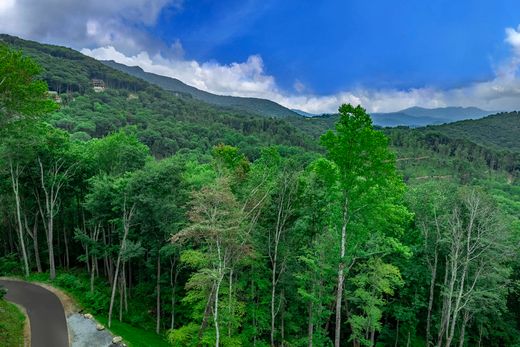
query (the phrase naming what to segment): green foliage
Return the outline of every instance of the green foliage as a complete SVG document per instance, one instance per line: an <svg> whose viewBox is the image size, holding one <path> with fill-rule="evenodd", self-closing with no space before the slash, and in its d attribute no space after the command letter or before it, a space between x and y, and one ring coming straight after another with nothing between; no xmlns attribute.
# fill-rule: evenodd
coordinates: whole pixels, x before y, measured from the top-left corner
<svg viewBox="0 0 520 347"><path fill-rule="evenodd" d="M0 276L6 276L17 275L21 273L22 269L22 268L19 257L14 253L10 253L12 254L3 255L0 259Z"/></svg>
<svg viewBox="0 0 520 347"><path fill-rule="evenodd" d="M340 269L344 269L345 281L341 295L342 345L422 345L435 342L445 312L454 312L444 304L454 296L446 294L451 273L464 291L473 278L476 290L455 319L454 344L461 345L463 325L466 345L513 345L518 342L519 283L520 267L515 253L520 233L520 196L517 153L503 149L518 144L506 129L506 139L488 139L478 121L421 129L376 129L362 106L342 105L338 116L272 119L206 105L186 95L176 95L112 69L69 49L30 42L3 35L0 40L25 51L12 53L29 85L35 81L37 70L26 54L43 66L40 76L60 95L62 107L43 122L37 107L24 109L25 117L12 118L0 141L0 276L21 273L20 240L24 240L30 269L40 271L49 268L48 247L53 245L59 271L53 284L73 295L84 309L96 313L103 323L108 310L111 284L116 283L113 320L113 331L124 336L133 346L168 344L154 330L167 335L170 343L179 346L215 345L218 332L221 346L281 345L294 346L330 346L334 338L335 303ZM466 202L477 191L482 203L477 220L479 232L494 230L486 236L480 262L462 262L450 268L456 236L469 229L471 210ZM108 89L97 94L91 90L91 78L103 78ZM56 191L54 198L56 209L46 214L46 191ZM481 121L488 125L503 119L513 123L516 116L504 114ZM50 215L55 232L51 245L46 243ZM467 269L468 283L451 269ZM33 274L31 279L47 281L47 273ZM120 254L119 278L112 278ZM429 315L430 335L425 334Z"/></svg>
<svg viewBox="0 0 520 347"><path fill-rule="evenodd" d="M0 129L4 128L10 124L28 117L34 117L42 115L56 109L57 105L47 97L47 87L46 83L36 78L40 71L40 67L31 59L23 55L21 51L15 51L0 43L0 82Z"/></svg>
<svg viewBox="0 0 520 347"><path fill-rule="evenodd" d="M0 345L8 347L16 347L24 345L24 335L25 315L14 305L0 298Z"/></svg>

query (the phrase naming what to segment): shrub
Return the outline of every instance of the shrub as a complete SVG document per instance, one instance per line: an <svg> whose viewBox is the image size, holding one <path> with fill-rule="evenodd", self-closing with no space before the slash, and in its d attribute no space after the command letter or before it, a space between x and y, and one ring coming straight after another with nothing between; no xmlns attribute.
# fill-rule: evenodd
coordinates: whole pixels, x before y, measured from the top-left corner
<svg viewBox="0 0 520 347"><path fill-rule="evenodd" d="M16 254L8 254L8 255L1 257L0 258L0 276L16 275L21 273L21 264Z"/></svg>
<svg viewBox="0 0 520 347"><path fill-rule="evenodd" d="M7 289L4 287L0 285L0 300L2 300L6 294L7 293Z"/></svg>

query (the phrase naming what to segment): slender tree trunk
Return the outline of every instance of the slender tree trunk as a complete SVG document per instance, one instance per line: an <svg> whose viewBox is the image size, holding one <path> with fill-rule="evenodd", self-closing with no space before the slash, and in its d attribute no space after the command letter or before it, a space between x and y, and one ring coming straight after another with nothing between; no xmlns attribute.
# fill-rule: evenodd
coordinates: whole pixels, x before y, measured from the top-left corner
<svg viewBox="0 0 520 347"><path fill-rule="evenodd" d="M218 347L220 346L220 332L218 320L219 319L218 314L219 294L219 292L221 284L223 277L222 275L219 275L219 280L218 278L215 291L214 308L214 323L215 327L216 341L215 346Z"/></svg>
<svg viewBox="0 0 520 347"><path fill-rule="evenodd" d="M398 320L397 319L396 335L394 346L394 347L398 347L399 337L399 327L400 321Z"/></svg>
<svg viewBox="0 0 520 347"><path fill-rule="evenodd" d="M434 295L436 278L438 259L438 255L437 250L435 250L434 259L431 276L429 294L429 299L428 304L426 332L427 346L429 346L431 342L431 316L433 305L434 299Z"/></svg>
<svg viewBox="0 0 520 347"><path fill-rule="evenodd" d="M314 329L313 314L313 303L311 300L308 305L308 322L307 327L308 343L308 347L313 347L313 333Z"/></svg>
<svg viewBox="0 0 520 347"><path fill-rule="evenodd" d="M229 280L229 284L228 301L228 312L229 316L228 321L229 319L228 326L228 337L231 337L232 324L232 320L231 320L233 312L232 301L233 278L233 267L230 268Z"/></svg>
<svg viewBox="0 0 520 347"><path fill-rule="evenodd" d="M271 327L270 338L271 346L274 347L275 345L275 321L276 315L275 304L276 282L277 260L277 244L275 247L274 259L272 267L271 298Z"/></svg>
<svg viewBox="0 0 520 347"><path fill-rule="evenodd" d="M212 308L214 296L215 287L216 283L214 282L208 297L208 300L205 309L202 322L198 334L198 341L197 346L200 347L202 342L202 336L207 326L208 322L208 318Z"/></svg>
<svg viewBox="0 0 520 347"><path fill-rule="evenodd" d="M67 232L65 228L65 226L63 230L64 236L65 254L65 264L67 269L69 269L70 264L69 257L69 250L68 243Z"/></svg>
<svg viewBox="0 0 520 347"><path fill-rule="evenodd" d="M343 223L341 231L340 259L338 270L338 279L336 297L336 305L335 332L335 336L334 343L335 347L340 347L341 331L341 310L343 294L343 288L345 276L344 273L345 262L346 240L346 231L348 219L348 200L346 197L343 212Z"/></svg>
<svg viewBox="0 0 520 347"><path fill-rule="evenodd" d="M122 274L120 275L119 284L119 321L122 322L123 320L123 315L122 317L123 309L123 283ZM124 268L124 263L123 266Z"/></svg>
<svg viewBox="0 0 520 347"><path fill-rule="evenodd" d="M53 220L52 213L53 215L52 209L48 217L48 236L47 240L48 246L49 261L50 273L50 280L54 280L56 276L55 261L54 253L53 236Z"/></svg>
<svg viewBox="0 0 520 347"><path fill-rule="evenodd" d="M19 188L19 168L17 164L16 169L13 168L13 164L11 160L9 160L10 166L11 179L12 187L15 199L16 209L16 213L18 228L18 234L24 267L25 277L29 276L29 267L28 258L25 245L22 221L21 216L21 212Z"/></svg>
<svg viewBox="0 0 520 347"><path fill-rule="evenodd" d="M92 256L91 259L92 263L92 267L90 279L90 291L93 295L94 291L94 287L95 275L95 257Z"/></svg>
<svg viewBox="0 0 520 347"><path fill-rule="evenodd" d="M173 261L171 261L170 278L170 284L172 288L171 299L171 307L172 305L171 314L171 322L170 329L174 329L175 323L175 307L176 295L175 295L178 271L175 271L175 275L174 272L176 263L176 259L175 256Z"/></svg>
<svg viewBox="0 0 520 347"><path fill-rule="evenodd" d="M160 296L161 294L161 290L160 281L161 271L160 254L158 254L157 259L157 279L156 288L157 292L156 307L156 333L159 334L160 332L160 326L161 308L160 304L161 300Z"/></svg>
<svg viewBox="0 0 520 347"><path fill-rule="evenodd" d="M220 241L221 240L217 239L216 246L218 254L218 277L217 281L215 285L215 292L213 312L216 339L215 346L218 347L220 346L220 332L218 319L219 319L218 315L219 293L221 283L224 277L225 267L226 266L225 259L225 254L223 255L222 253Z"/></svg>
<svg viewBox="0 0 520 347"><path fill-rule="evenodd" d="M27 234L29 234L33 241L34 253L37 270L38 273L41 273L42 271L41 261L39 252L38 233L38 217L39 213L37 211L35 214L33 227L31 232L26 216L25 219L25 228L27 232Z"/></svg>
<svg viewBox="0 0 520 347"><path fill-rule="evenodd" d="M108 326L110 329L111 325L112 313L114 301L117 282L119 271L119 267L121 260L122 254L126 246L126 240L129 231L131 220L133 216L135 205L127 212L126 205L126 200L123 213L123 226L124 232L123 237L118 255L117 260L115 271L115 274L113 278L113 282L109 309Z"/></svg>

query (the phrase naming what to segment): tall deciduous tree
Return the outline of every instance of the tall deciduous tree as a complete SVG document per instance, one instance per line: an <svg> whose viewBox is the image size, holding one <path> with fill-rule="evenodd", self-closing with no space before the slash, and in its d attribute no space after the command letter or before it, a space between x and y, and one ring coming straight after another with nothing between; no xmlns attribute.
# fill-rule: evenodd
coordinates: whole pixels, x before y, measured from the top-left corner
<svg viewBox="0 0 520 347"><path fill-rule="evenodd" d="M342 308L345 277L345 272L355 259L355 254L348 254L349 243L354 245L359 238L363 239L370 232L369 228L363 227L363 215L368 215L393 199L404 190L396 171L394 154L388 149L388 140L383 133L374 129L370 117L361 106L354 107L350 104L339 107L340 118L337 123L334 131L330 131L321 137L321 142L327 151L327 157L333 164L328 166L331 170L322 170L334 181L338 196L337 202L339 213L337 225L340 231L340 250L337 277L335 312L335 327L334 346L339 347L341 339L342 315ZM361 227L355 228L358 232L348 229L354 221Z"/></svg>
<svg viewBox="0 0 520 347"><path fill-rule="evenodd" d="M27 252L24 237L24 228L22 222L21 196L19 179L25 163L20 159L27 156L22 152L31 146L24 146L30 139L33 127L38 119L37 117L56 109L57 105L47 97L47 84L37 78L41 69L33 60L22 55L22 52L10 49L0 43L0 133L3 157L8 164L11 181L11 185L15 200L16 210L16 217L18 228L18 235L24 268L25 275L29 275L29 266Z"/></svg>

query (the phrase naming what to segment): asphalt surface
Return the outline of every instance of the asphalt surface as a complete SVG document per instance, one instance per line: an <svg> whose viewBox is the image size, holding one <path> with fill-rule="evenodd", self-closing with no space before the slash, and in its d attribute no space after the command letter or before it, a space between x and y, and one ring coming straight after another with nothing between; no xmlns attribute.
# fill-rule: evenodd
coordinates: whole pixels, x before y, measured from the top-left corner
<svg viewBox="0 0 520 347"><path fill-rule="evenodd" d="M8 291L5 297L7 300L17 304L25 308L29 317L31 329L31 347L68 347L68 334L66 318L62 304L55 294L40 286L21 281L4 280L0 280L0 285L4 286Z"/></svg>

